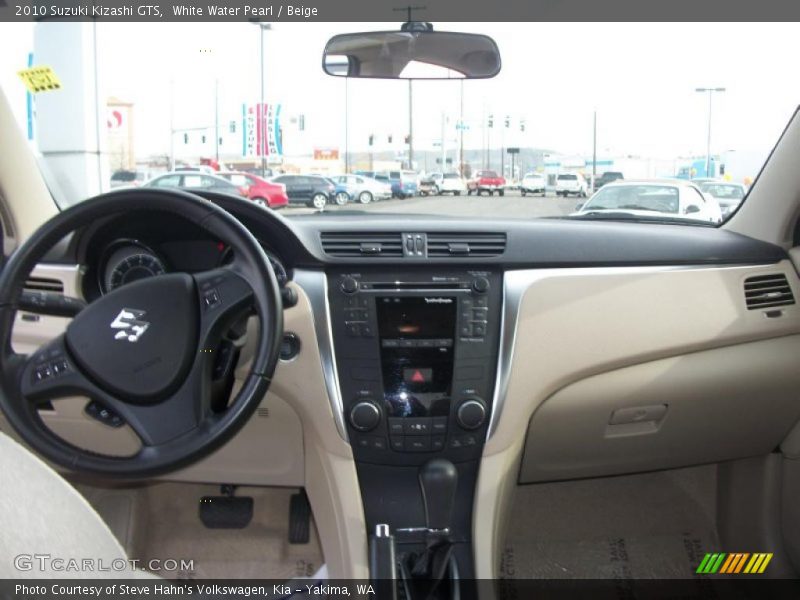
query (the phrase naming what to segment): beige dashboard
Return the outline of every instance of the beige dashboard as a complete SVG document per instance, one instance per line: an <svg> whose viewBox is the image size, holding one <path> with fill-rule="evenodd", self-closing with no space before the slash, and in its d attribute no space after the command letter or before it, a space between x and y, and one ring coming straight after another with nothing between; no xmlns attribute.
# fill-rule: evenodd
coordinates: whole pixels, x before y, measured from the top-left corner
<svg viewBox="0 0 800 600"><path fill-rule="evenodd" d="M762 454L779 445L800 416L800 373L793 360L800 352L800 309L795 305L781 307L771 317L745 306L743 284L746 277L784 273L797 298L799 280L791 262L765 266L587 268L508 271L505 276L503 330L492 421L480 469L473 529L477 577L494 577L505 520L516 484L683 466ZM295 360L279 363L270 392L249 424L232 441L202 462L168 477L175 480L307 487L330 572L335 577L365 577L367 566L366 530L352 452L337 427L323 363L325 341L318 338L321 315L313 313L313 292L293 283L301 301L285 312L285 329L298 335L303 347ZM54 410L43 415L49 426L65 437L115 454L136 451L131 433L107 428L83 415L81 399L54 402ZM16 350L26 352L62 331L67 321L52 316L29 322L19 316L14 336ZM66 294L78 295L80 271L73 267L41 265L33 275L61 279ZM626 422L618 413L646 416Z"/></svg>

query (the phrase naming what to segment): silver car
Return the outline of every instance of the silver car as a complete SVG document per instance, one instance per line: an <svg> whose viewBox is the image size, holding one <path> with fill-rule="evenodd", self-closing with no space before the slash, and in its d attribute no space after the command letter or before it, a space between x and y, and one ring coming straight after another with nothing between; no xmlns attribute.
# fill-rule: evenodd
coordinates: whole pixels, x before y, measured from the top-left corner
<svg viewBox="0 0 800 600"><path fill-rule="evenodd" d="M329 179L339 186L343 186L349 196L350 201L357 202L363 204L368 204L373 201L388 199L392 197L392 190L390 185L372 178L360 175L347 174L329 177Z"/></svg>

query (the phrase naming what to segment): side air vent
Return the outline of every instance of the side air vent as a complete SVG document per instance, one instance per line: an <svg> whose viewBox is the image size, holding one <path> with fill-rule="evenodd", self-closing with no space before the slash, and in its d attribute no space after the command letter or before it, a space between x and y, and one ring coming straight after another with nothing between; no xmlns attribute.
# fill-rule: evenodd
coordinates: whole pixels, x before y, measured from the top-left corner
<svg viewBox="0 0 800 600"><path fill-rule="evenodd" d="M502 233L428 233L427 237L428 245L428 256L433 258L438 257L491 257L503 254L506 246L506 235Z"/></svg>
<svg viewBox="0 0 800 600"><path fill-rule="evenodd" d="M321 240L323 251L330 256L340 257L403 257L401 233L363 233L327 232L321 234Z"/></svg>
<svg viewBox="0 0 800 600"><path fill-rule="evenodd" d="M744 287L746 303L749 310L771 307L789 305L795 304L795 302L792 291L784 274L773 274L767 275L751 277L745 280Z"/></svg>
<svg viewBox="0 0 800 600"><path fill-rule="evenodd" d="M30 291L41 291L48 292L63 293L64 290L62 281L56 279L36 277L30 277L25 281L24 289Z"/></svg>

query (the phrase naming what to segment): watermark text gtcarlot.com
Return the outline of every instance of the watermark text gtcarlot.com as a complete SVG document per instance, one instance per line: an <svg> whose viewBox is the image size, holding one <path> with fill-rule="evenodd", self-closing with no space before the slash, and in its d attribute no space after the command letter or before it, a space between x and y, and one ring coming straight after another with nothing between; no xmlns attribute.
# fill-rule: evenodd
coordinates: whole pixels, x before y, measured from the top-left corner
<svg viewBox="0 0 800 600"><path fill-rule="evenodd" d="M140 571L161 572L173 572L194 571L194 560L168 558L143 560L118 558L114 559L100 558L68 558L55 556L48 554L21 554L14 557L14 566L18 571L29 572L33 571L52 572L75 573Z"/></svg>

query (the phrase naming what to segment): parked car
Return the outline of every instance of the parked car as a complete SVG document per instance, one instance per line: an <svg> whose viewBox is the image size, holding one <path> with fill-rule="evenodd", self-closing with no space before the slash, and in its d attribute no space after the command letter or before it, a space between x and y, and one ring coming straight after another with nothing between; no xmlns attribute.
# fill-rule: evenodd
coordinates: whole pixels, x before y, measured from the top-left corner
<svg viewBox="0 0 800 600"><path fill-rule="evenodd" d="M110 179L110 187L114 189L122 187L136 187L140 186L146 182L148 178L145 172L137 170L118 170L113 173Z"/></svg>
<svg viewBox="0 0 800 600"><path fill-rule="evenodd" d="M541 196L546 196L546 179L543 174L530 172L524 175L520 185L521 196L526 196L526 194L541 194Z"/></svg>
<svg viewBox="0 0 800 600"><path fill-rule="evenodd" d="M224 178L199 171L176 171L157 176L146 183L141 187L162 188L180 188L189 191L211 191L231 194L248 198L248 189L244 186L238 186Z"/></svg>
<svg viewBox="0 0 800 600"><path fill-rule="evenodd" d="M462 177L457 172L442 173L440 172L430 173L430 178L433 182L435 186L435 194L451 193L454 195L459 195L467 192L467 188L466 183Z"/></svg>
<svg viewBox="0 0 800 600"><path fill-rule="evenodd" d="M624 178L621 172L610 171L606 171L594 180L594 189L596 190L600 188L605 185L614 181L623 180Z"/></svg>
<svg viewBox="0 0 800 600"><path fill-rule="evenodd" d="M619 181L606 185L578 208L575 215L600 214L625 214L644 217L653 216L707 221L713 223L718 223L722 217L719 205L713 197L705 194L691 182L678 180L656 180L652 181Z"/></svg>
<svg viewBox="0 0 800 600"><path fill-rule="evenodd" d="M177 172L200 172L209 174L213 175L218 173L212 166L208 165L188 166L190 165L178 165L180 166L175 166L174 171Z"/></svg>
<svg viewBox="0 0 800 600"><path fill-rule="evenodd" d="M699 184L699 188L707 195L712 196L720 206L722 218L726 217L737 208L747 194L747 187L739 183L719 181L710 181Z"/></svg>
<svg viewBox="0 0 800 600"><path fill-rule="evenodd" d="M388 199L392 197L392 188L388 183L379 181L373 178L356 174L345 174L341 175L336 175L331 178L335 185L340 186L348 195L349 201L357 202L361 204L368 204L374 201Z"/></svg>
<svg viewBox="0 0 800 600"><path fill-rule="evenodd" d="M581 174L577 173L563 173L556 176L556 195L567 197L570 195L585 197L588 195L588 184Z"/></svg>
<svg viewBox="0 0 800 600"><path fill-rule="evenodd" d="M474 176L467 182L467 194L470 195L473 193L480 195L485 192L492 196L494 192L498 192L500 196L504 196L505 179L497 174L495 171L488 170L476 171Z"/></svg>
<svg viewBox="0 0 800 600"><path fill-rule="evenodd" d="M248 192L247 197L251 200L260 205L275 209L287 206L289 202L285 186L279 183L274 183L252 174L244 172L228 171L218 173L219 176L242 188L247 188Z"/></svg>
<svg viewBox="0 0 800 600"><path fill-rule="evenodd" d="M432 177L428 176L420 179L418 186L418 194L421 196L431 196L439 194L439 190L436 181Z"/></svg>
<svg viewBox="0 0 800 600"><path fill-rule="evenodd" d="M389 183L391 187L393 197L400 198L407 198L416 195L418 191L417 174L411 171L392 170L378 173L374 176L377 180Z"/></svg>
<svg viewBox="0 0 800 600"><path fill-rule="evenodd" d="M284 174L273 178L269 181L284 185L290 204L302 204L319 209L323 209L327 203L333 201L336 186L329 180L323 177L314 175L304 175Z"/></svg>

